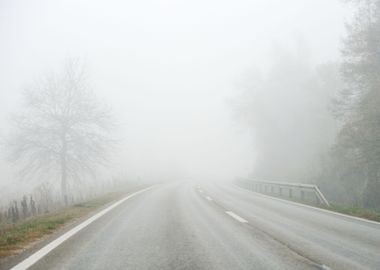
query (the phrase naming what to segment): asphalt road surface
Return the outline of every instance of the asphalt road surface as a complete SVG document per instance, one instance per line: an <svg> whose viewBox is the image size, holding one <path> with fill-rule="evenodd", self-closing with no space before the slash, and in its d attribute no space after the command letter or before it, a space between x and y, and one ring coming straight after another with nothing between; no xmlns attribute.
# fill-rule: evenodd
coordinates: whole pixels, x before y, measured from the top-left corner
<svg viewBox="0 0 380 270"><path fill-rule="evenodd" d="M30 269L94 270L101 269L256 269L287 269L291 270L320 269L380 269L380 225L333 214L315 209L273 199L240 188L231 184L207 185L197 185L185 183L159 185L127 200L70 238L33 265Z"/></svg>

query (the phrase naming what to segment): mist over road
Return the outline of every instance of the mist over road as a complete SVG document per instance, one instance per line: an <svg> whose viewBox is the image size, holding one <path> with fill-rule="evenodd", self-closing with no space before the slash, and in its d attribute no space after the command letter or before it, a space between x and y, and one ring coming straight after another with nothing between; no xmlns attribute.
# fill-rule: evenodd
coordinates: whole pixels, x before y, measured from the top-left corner
<svg viewBox="0 0 380 270"><path fill-rule="evenodd" d="M265 197L229 184L210 184L200 186L188 183L171 183L157 186L126 201L79 232L32 266L30 269L213 269L379 269L380 263L379 253L380 233L380 224L361 221Z"/></svg>
<svg viewBox="0 0 380 270"><path fill-rule="evenodd" d="M229 1L207 0L184 1L162 0L122 1L64 0L0 1L0 270L50 269L57 270L171 269L344 270L380 270L380 0L245 0ZM326 199L325 208L378 221L365 220L259 194L232 184L240 178L297 185L315 185ZM122 192L126 197L113 203Z"/></svg>

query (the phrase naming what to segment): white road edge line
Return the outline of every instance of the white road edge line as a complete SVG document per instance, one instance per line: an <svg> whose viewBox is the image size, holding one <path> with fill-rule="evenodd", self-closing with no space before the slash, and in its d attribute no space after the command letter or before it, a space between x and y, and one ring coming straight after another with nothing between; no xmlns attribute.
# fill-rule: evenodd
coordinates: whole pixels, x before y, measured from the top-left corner
<svg viewBox="0 0 380 270"><path fill-rule="evenodd" d="M235 187L242 190L250 192L262 197L267 198L278 201L298 206L305 208L307 208L330 214L337 216L346 217L344 218L360 221L366 223L377 225L380 225L380 222L370 220L353 216L325 209L312 206L288 200L275 197L274 197L260 193L249 189L243 188L235 184L234 185Z"/></svg>
<svg viewBox="0 0 380 270"><path fill-rule="evenodd" d="M210 197L208 196L207 196L205 198L210 201L214 200Z"/></svg>
<svg viewBox="0 0 380 270"><path fill-rule="evenodd" d="M227 214L236 220L242 223L248 223L248 221L234 213L230 211L225 211L226 215Z"/></svg>
<svg viewBox="0 0 380 270"><path fill-rule="evenodd" d="M146 188L133 193L121 199L105 209L104 209L83 222L62 235L45 246L21 262L10 269L11 270L24 270L30 267L50 252L57 247L84 228L86 227L125 201L154 187L155 186L153 186Z"/></svg>

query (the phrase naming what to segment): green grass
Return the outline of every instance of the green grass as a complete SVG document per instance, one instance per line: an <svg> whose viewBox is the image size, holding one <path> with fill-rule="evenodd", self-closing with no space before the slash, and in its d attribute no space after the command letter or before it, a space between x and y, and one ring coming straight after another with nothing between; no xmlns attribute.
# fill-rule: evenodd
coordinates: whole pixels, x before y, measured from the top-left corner
<svg viewBox="0 0 380 270"><path fill-rule="evenodd" d="M0 229L0 259L17 253L25 247L44 236L49 234L60 228L64 225L76 219L84 216L88 214L92 211L110 202L121 195L120 193L112 193L99 198L62 209L56 212L34 217L13 225L8 225Z"/></svg>
<svg viewBox="0 0 380 270"><path fill-rule="evenodd" d="M324 209L348 215L362 218L366 219L380 222L380 212L375 210L370 209L357 206L348 205L344 205L333 203L330 202L330 206L326 206L319 204L309 202L294 198L291 199L287 197L283 197L277 196L277 197L291 201Z"/></svg>
<svg viewBox="0 0 380 270"><path fill-rule="evenodd" d="M290 198L286 196L279 196L278 194L274 194L259 192L260 193L270 196L276 197L287 200L303 204L321 208L335 212L336 212L348 215L362 218L375 221L380 222L380 211L378 211L371 209L361 207L357 206L348 205L344 205L333 203L330 202L330 206L325 206L318 204L306 201L303 201L299 199L295 198ZM248 189L250 188L244 187Z"/></svg>
<svg viewBox="0 0 380 270"><path fill-rule="evenodd" d="M380 212L373 210L356 206L350 206L335 204L330 204L330 207L326 207L324 208L332 211L341 213L353 216L371 220L380 222Z"/></svg>

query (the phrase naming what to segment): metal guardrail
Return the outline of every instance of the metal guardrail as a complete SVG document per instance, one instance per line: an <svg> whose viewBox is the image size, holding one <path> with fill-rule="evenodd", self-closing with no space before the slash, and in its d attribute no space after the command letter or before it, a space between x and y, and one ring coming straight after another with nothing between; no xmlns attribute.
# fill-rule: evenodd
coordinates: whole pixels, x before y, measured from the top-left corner
<svg viewBox="0 0 380 270"><path fill-rule="evenodd" d="M294 183L281 182L258 180L256 180L241 178L237 180L242 186L257 192L267 194L276 195L282 197L287 197L291 199L298 199L302 201L310 201L313 196L318 204L323 204L327 206L331 206L327 200L319 189L318 186L310 184Z"/></svg>

